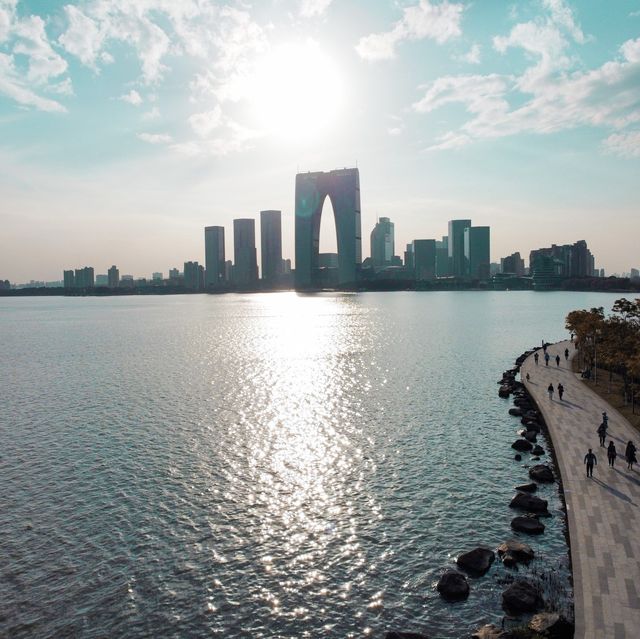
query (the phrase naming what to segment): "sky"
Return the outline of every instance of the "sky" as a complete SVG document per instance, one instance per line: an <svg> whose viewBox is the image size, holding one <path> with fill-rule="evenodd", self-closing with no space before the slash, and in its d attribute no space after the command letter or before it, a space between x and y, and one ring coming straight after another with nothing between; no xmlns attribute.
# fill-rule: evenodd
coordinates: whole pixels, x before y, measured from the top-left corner
<svg viewBox="0 0 640 639"><path fill-rule="evenodd" d="M582 1L549 0L445 2L434 0L262 0L254 3L205 0L0 0L0 278L14 282L61 279L63 269L92 265L99 274L115 263L123 273L146 277L192 259L204 262L204 225L225 225L227 260L233 258L232 219L254 216L258 235L260 209L283 210L283 256L293 258L295 173L358 166L361 177L363 257L370 254L369 236L377 217L389 216L395 225L396 255L410 240L445 236L449 219L470 218L474 225L491 225L491 261L518 251L527 259L530 249L586 239L598 266L613 274L640 267L640 0ZM322 214L321 252L335 249L335 232L329 203Z"/></svg>

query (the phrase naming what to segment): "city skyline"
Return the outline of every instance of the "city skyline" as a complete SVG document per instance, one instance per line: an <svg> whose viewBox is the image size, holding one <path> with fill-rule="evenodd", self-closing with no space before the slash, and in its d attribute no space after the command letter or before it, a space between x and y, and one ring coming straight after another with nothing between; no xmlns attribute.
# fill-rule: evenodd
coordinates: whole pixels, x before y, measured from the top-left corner
<svg viewBox="0 0 640 639"><path fill-rule="evenodd" d="M294 175L303 170L317 171L357 165L362 172L362 229L372 229L378 217L394 220L396 250L417 238L441 238L443 221L472 218L477 226L491 226L491 262L517 251L524 255L551 242L565 245L584 238L606 272L626 272L639 265L640 199L636 184L640 160L640 11L637 3L623 0L610 6L559 0L535 0L513 4L408 0L402 4L308 0L276 0L255 6L193 1L170 3L153 0L129 5L109 0L52 3L0 0L0 277L16 282L59 279L63 265L124 264L128 273L149 273L190 259L205 263L201 228L214 224L231 229L233 218L257 217L262 210L281 210L283 256L294 258ZM320 233L320 251L334 251L335 235L326 203ZM225 253L232 256L233 246L227 232Z"/></svg>

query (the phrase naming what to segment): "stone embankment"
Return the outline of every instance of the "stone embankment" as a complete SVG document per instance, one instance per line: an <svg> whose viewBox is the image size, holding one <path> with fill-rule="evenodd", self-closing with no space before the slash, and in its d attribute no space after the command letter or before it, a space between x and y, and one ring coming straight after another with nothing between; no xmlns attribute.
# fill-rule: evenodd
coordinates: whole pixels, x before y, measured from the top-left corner
<svg viewBox="0 0 640 639"><path fill-rule="evenodd" d="M525 625L512 632L491 624L479 628L473 635L474 639L523 639L531 638L571 639L575 636L573 623L553 609L553 602L545 600L544 589L540 579L532 575L516 578L508 573L500 580L507 585L502 594L502 607L508 616L519 619ZM461 554L456 558L457 570L447 566L435 587L445 601L454 602L467 599L472 591L468 578L479 579L488 572L497 555L506 569L518 570L519 565L528 565L535 556L535 551L531 546L517 539L507 539L495 549L479 546ZM522 364L536 349L526 352L517 359L514 367L504 372L499 384L498 395L503 398L513 397L513 407L509 409L509 414L519 418L523 427L519 432L519 438L513 442L512 447L516 452L514 458L519 462L524 454L530 455L531 460L537 462L546 454L545 448L538 443L538 437L547 435L546 424L542 413L522 382L517 379ZM556 482L556 477L552 467L541 462L529 468L528 473L530 481L515 487L516 492L508 506L520 512L511 521L511 530L533 536L544 534L545 526L540 519L550 517L548 501L534 495L539 485ZM386 639L428 639L426 634L394 631L386 634Z"/></svg>

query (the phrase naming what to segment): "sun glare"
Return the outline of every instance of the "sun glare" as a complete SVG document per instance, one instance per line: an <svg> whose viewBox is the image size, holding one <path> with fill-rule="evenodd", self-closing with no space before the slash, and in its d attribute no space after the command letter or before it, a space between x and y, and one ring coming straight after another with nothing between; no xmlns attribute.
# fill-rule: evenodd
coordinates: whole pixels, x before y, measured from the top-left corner
<svg viewBox="0 0 640 639"><path fill-rule="evenodd" d="M302 44L284 44L274 49L259 63L254 82L253 108L258 125L268 135L294 141L311 139L327 131L341 109L344 97L344 90L340 72L333 60L323 52L316 43L309 41Z"/></svg>

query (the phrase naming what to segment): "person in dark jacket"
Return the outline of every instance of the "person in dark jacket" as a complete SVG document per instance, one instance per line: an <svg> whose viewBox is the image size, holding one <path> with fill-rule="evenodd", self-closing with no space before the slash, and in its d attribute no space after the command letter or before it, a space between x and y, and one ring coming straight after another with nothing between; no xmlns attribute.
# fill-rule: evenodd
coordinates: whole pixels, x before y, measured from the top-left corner
<svg viewBox="0 0 640 639"><path fill-rule="evenodd" d="M589 449L587 454L585 455L584 462L586 466L587 477L593 477L593 470L594 464L597 465L597 460L596 456L592 451L592 449Z"/></svg>
<svg viewBox="0 0 640 639"><path fill-rule="evenodd" d="M613 441L614 440L610 440L607 450L607 454L609 465L610 467L614 467L615 460L617 456L615 445Z"/></svg>
<svg viewBox="0 0 640 639"><path fill-rule="evenodd" d="M632 441L629 441L626 447L625 455L627 462L627 469L632 470L633 468L633 464L637 462L636 454L636 448Z"/></svg>

